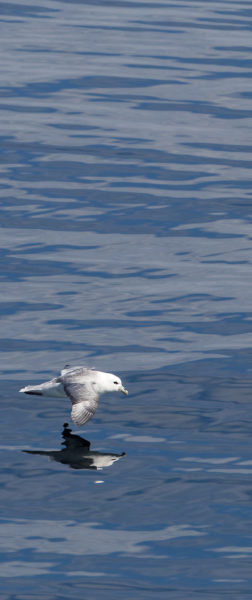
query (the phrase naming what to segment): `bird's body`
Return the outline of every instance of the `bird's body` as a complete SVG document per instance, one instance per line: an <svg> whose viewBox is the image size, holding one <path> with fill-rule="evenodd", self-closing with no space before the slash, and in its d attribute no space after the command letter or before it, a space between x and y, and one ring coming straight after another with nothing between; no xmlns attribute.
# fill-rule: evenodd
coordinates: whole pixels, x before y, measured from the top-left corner
<svg viewBox="0 0 252 600"><path fill-rule="evenodd" d="M81 367L70 367L66 366L61 372L60 376L39 385L28 385L18 391L33 395L56 397L67 397L71 399L72 405L72 419L76 425L82 425L92 418L97 408L99 397L102 393L113 391L120 391L127 395L128 393L122 385L120 378L112 374Z"/></svg>

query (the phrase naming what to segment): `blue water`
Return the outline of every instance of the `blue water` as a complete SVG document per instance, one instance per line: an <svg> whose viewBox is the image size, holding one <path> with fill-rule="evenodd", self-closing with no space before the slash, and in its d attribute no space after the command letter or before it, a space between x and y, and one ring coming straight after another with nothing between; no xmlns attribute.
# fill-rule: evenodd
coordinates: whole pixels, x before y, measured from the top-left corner
<svg viewBox="0 0 252 600"><path fill-rule="evenodd" d="M1 600L130 600L244 599L251 596L252 527L251 382L252 373L251 194L252 143L251 138L251 49L252 9L247 1L73 0L12 1L0 3L0 100L1 288L0 301L1 373L0 556ZM70 421L70 404L67 400L22 396L19 387L55 376L66 363L87 365L118 374L129 391L129 398L105 395L95 416L84 428L77 429Z"/></svg>

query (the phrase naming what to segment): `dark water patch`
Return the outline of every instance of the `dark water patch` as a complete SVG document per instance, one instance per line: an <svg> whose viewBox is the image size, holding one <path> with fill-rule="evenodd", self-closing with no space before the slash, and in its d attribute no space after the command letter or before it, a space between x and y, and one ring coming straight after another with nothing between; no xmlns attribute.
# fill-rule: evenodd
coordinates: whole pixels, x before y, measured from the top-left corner
<svg viewBox="0 0 252 600"><path fill-rule="evenodd" d="M76 218L69 221L67 213L64 217L58 218L53 216L43 217L29 217L17 214L15 219L11 221L9 212L3 211L2 226L8 228L12 226L13 230L18 229L22 229L27 230L28 237L31 230L42 230L64 232L96 232L102 234L118 234L127 235L129 232L129 227L132 236L136 235L153 234L153 222L158 230L158 237L170 237L181 238L186 237L211 239L215 240L220 239L237 239L244 236L240 233L212 232L200 227L198 224L186 231L172 231L178 225L177 215L170 217L169 207L167 210L152 211L148 211L146 220L143 223L142 216L142 211L129 211L122 215L109 215L104 219L101 215L97 220L96 215L80 219ZM48 269L56 271L59 267L59 272L67 270L67 265L62 262L58 265L51 265ZM190 223L192 217L189 204L188 211L185 213L186 223ZM10 260L10 267L14 272L19 259ZM27 272L32 272L32 262L24 261ZM102 278L112 276L106 272L99 271L96 274L100 273ZM234 203L234 212L239 213L239 202ZM46 266L41 259L41 272L46 270ZM74 268L76 273L81 270L80 266ZM5 273L4 276L8 278L8 269L4 269ZM181 213L179 205L177 209L177 214ZM248 206L244 204L244 212ZM166 274L165 277L174 275L172 274ZM200 218L200 214L197 219L199 224ZM129 275L123 275L124 278Z"/></svg>
<svg viewBox="0 0 252 600"><path fill-rule="evenodd" d="M122 328L126 328L134 326L135 329L142 327L146 328L152 327L156 325L156 321L152 320L146 321L142 319L139 321L133 320L135 321L124 319L126 320L119 320L115 319L107 320L103 320L99 319L95 320L90 319L86 321L78 321L74 319L68 320L67 319L63 320L57 319L59 320L52 320L48 321L48 325L64 325L64 329L71 330L79 329L77 330L99 329L104 327L108 328L111 327ZM169 327L170 323L167 321L158 321L159 325ZM182 325L177 327L182 329ZM161 312L157 314L162 314L162 310ZM175 325L172 323L173 327Z"/></svg>
<svg viewBox="0 0 252 600"><path fill-rule="evenodd" d="M246 54L248 54L252 52L252 50L250 46L248 45L238 45L234 44L233 46L216 46L215 49L217 51L236 52L246 52Z"/></svg>
<svg viewBox="0 0 252 600"><path fill-rule="evenodd" d="M30 106L28 107L20 105L16 105L0 103L0 110L6 111L7 110L11 112L20 113L52 113L56 112L56 109L49 107L41 106L43 105L37 106Z"/></svg>
<svg viewBox="0 0 252 600"><path fill-rule="evenodd" d="M0 302L0 318L5 318L6 315L16 314L20 312L37 312L51 310L55 310L59 309L63 306L59 304L52 304L40 302L34 303L29 302L13 301L12 302L8 301L9 302Z"/></svg>
<svg viewBox="0 0 252 600"><path fill-rule="evenodd" d="M66 89L91 90L99 88L107 88L111 89L116 88L121 89L125 88L148 87L164 84L164 80L142 78L141 79L130 77L127 78L123 77L96 75L76 79L72 78L59 80L55 82L48 81L44 82L33 82L20 89L15 87L3 88L3 96L14 97L18 96L19 98L23 96L34 97L44 97L48 98L51 95ZM19 110L17 111L27 110L27 107L0 104L1 109ZM48 112L48 108L36 107L32 107L39 112L44 110Z"/></svg>
<svg viewBox="0 0 252 600"><path fill-rule="evenodd" d="M55 161L51 163L44 163L38 164L38 160L35 160L31 170L29 167L16 169L13 172L14 179L21 181L25 181L29 178L30 182L35 181L45 180L49 182L57 180L61 169L63 168L64 174L61 181L71 181L71 177L75 178L76 183L83 181L87 178L87 182L96 183L90 178L116 177L120 178L129 177L129 170L127 165L117 163L117 167L106 164L98 163L94 165L87 164L75 161L74 165L71 163L63 161L59 162ZM208 175L202 172L192 172L172 170L172 169L153 166L146 167L138 165L138 166L131 165L130 170L131 177L139 176L148 179L170 181L176 180L189 181Z"/></svg>
<svg viewBox="0 0 252 600"><path fill-rule="evenodd" d="M21 253L25 252L25 254L38 255L54 253L59 253L66 250L67 244L61 244L49 245L40 243L34 244L28 242L24 244L20 244L16 251L17 253ZM95 250L99 248L99 245L73 245L69 245L69 249L74 250L83 250L81 251L90 250Z"/></svg>
<svg viewBox="0 0 252 600"><path fill-rule="evenodd" d="M155 3L147 1L143 2L123 0L74 0L73 4L79 5L77 4L91 5L105 7L110 6L108 7L125 8L135 9L152 8L166 8L166 2L159 2ZM67 2L67 0L54 0L57 2ZM170 4L171 7L178 6L175 4Z"/></svg>
<svg viewBox="0 0 252 600"><path fill-rule="evenodd" d="M168 21L160 21L156 20L152 21L152 26L157 27L159 31L165 31L166 26L168 30L172 30L173 28L182 29L182 31L189 29L200 29L204 30L207 29L211 30L211 29L227 31L230 30L230 31L239 30L239 31L251 29L251 24L245 19L237 19L237 14L241 14L236 12L236 19L230 19L226 18L224 19L220 19L216 16L212 18L203 18L199 17L195 22L175 20L172 19ZM150 21L137 21L141 24L149 27Z"/></svg>
<svg viewBox="0 0 252 600"><path fill-rule="evenodd" d="M112 350L116 353L122 347L118 346L114 346L110 348L108 345L98 347L91 344L81 343L72 343L60 341L57 342L48 340L30 341L31 340L5 339L1 338L1 342L3 346L2 351L14 352L20 350L22 347L24 352L29 350L36 351L40 351L47 348L51 351L63 350L63 349L71 351L81 351L88 350L90 357L95 355L104 354ZM124 347L124 352L134 352L136 353L140 351L146 353L150 352L151 353L160 352L160 348L146 347L141 348L140 345L133 344ZM161 353L166 351L161 349Z"/></svg>
<svg viewBox="0 0 252 600"><path fill-rule="evenodd" d="M193 64L217 66L221 66L230 67L233 69L237 68L246 69L250 69L252 65L252 60L247 58L241 59L235 59L234 57L230 58L217 58L219 57L213 58L189 58L184 57L176 59L183 64ZM233 70L230 75L232 78L233 74Z"/></svg>
<svg viewBox="0 0 252 600"><path fill-rule="evenodd" d="M141 110L173 111L173 110L184 112L188 111L193 113L204 114L210 115L216 118L225 119L237 119L250 118L252 114L252 111L247 109L233 109L204 102L180 102L174 103L165 101L161 102L157 100L158 101L150 102L146 101L138 104L134 109Z"/></svg>
<svg viewBox="0 0 252 600"><path fill-rule="evenodd" d="M178 28L176 29L176 25L171 23L164 28L158 27L153 27L151 23L146 24L139 21L137 26L128 25L130 24L117 26L109 25L103 25L101 26L97 24L95 25L80 25L78 24L74 27L84 29L108 31L114 31L123 32L125 31L131 33L140 33L143 29L149 33L163 33L176 34L181 32L178 24Z"/></svg>
<svg viewBox="0 0 252 600"><path fill-rule="evenodd" d="M252 146L250 145L241 145L231 144L215 143L217 144L209 143L207 144L203 142L194 142L192 146L192 147L197 148L211 150L219 152L243 153L247 153L251 154L252 152ZM184 145L187 146L191 146L191 143L185 142Z"/></svg>
<svg viewBox="0 0 252 600"><path fill-rule="evenodd" d="M58 9L51 7L44 7L41 2L41 6L36 6L21 4L23 5L17 4L11 1L12 2L1 2L0 7L0 15L3 16L5 15L10 16L14 16L14 17L18 16L24 18L39 18L43 17L46 12L48 15L58 13Z"/></svg>
<svg viewBox="0 0 252 600"><path fill-rule="evenodd" d="M251 145L221 144L207 144L203 142L183 142L184 146L206 151L205 156L200 153L196 154L180 152L176 153L143 147L140 143L135 147L127 143L127 147L123 147L110 143L109 145L101 144L70 145L71 155L80 154L84 157L92 157L96 159L94 164L88 164L84 162L70 161L63 162L64 170L74 177L76 183L79 176L111 176L112 168L114 177L116 173L116 163L118 163L118 176L123 177L126 168L128 175L145 177L148 181L151 177L155 179L161 178L167 179L188 180L206 176L215 176L207 171L196 170L191 172L169 169L169 165L209 165L251 168L252 161L241 157L240 153L251 153ZM46 174L46 179L50 179L50 172L54 172L54 177L57 181L57 171L59 164L55 160L50 164L39 163L39 157L43 158L48 154L68 153L70 148L63 148L56 145L19 143L2 138L2 150L3 160L10 161L10 151L17 158L24 158L33 165L35 179L39 180L38 165ZM18 180L25 179L25 173L21 165L16 171ZM220 152L237 153L236 157L232 159L219 155ZM54 194L67 195L67 191L55 189ZM111 164L97 162L98 158L110 160ZM218 153L216 156L207 154L211 151ZM145 168L142 163L148 164L148 174ZM130 140L130 144L136 144L135 140ZM178 102L176 110L181 108ZM84 194L80 188L79 194ZM134 203L134 194L131 199ZM198 110L196 105L193 110ZM50 190L45 190L47 195ZM153 167L157 163L159 167ZM78 194L78 188L74 193Z"/></svg>
<svg viewBox="0 0 252 600"><path fill-rule="evenodd" d="M68 268L68 266L62 262L54 263L54 264L48 261L39 260L39 264L35 261L30 260L26 259L25 260L9 256L8 259L8 265L4 262L1 270L1 274L0 278L5 281L12 280L20 281L30 276L37 276L39 272L41 277L48 276L57 275L65 273ZM5 261L7 256L9 253L2 253L2 256L5 255ZM80 270L78 267L75 271L76 275Z"/></svg>

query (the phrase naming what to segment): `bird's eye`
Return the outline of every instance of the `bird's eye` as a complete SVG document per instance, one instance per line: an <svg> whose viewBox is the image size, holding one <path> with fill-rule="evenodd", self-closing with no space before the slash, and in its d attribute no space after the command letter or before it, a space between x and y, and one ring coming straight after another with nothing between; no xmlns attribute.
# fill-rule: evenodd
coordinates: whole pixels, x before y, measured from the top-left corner
<svg viewBox="0 0 252 600"><path fill-rule="evenodd" d="M114 384L118 385L118 382L116 381L114 381Z"/></svg>

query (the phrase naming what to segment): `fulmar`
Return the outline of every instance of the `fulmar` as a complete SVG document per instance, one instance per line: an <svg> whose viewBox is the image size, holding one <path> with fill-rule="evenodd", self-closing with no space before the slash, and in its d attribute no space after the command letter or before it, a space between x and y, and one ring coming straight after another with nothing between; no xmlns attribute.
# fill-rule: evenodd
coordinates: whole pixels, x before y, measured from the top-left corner
<svg viewBox="0 0 252 600"><path fill-rule="evenodd" d="M71 367L67 365L61 372L60 376L39 385L29 385L19 390L21 392L32 395L55 397L69 397L72 403L72 408L71 417L76 426L80 426L89 421L93 416L97 408L99 397L102 393L116 391L120 391L128 396L128 391L123 387L121 379L113 374L86 368L81 366Z"/></svg>

